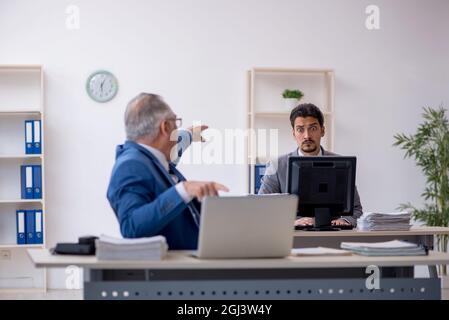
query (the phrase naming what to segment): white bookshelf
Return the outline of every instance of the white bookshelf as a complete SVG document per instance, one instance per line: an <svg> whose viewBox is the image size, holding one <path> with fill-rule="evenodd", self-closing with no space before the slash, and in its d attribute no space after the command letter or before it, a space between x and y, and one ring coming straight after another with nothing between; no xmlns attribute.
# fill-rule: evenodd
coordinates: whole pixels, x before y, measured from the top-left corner
<svg viewBox="0 0 449 320"><path fill-rule="evenodd" d="M19 245L12 243L10 244L4 244L0 245L0 250L3 249L10 249L27 248L45 248L45 246L40 244L33 244Z"/></svg>
<svg viewBox="0 0 449 320"><path fill-rule="evenodd" d="M0 65L0 250L10 252L11 260L0 260L2 278L33 278L38 273L42 272L42 286L26 288L21 286L17 288L1 287L0 291L11 290L47 290L47 279L46 268L41 271L34 268L25 258L27 248L46 248L46 221L47 215L45 203L46 192L45 183L45 142L44 91L44 73L41 65ZM43 209L43 244L34 244L18 245L16 241L16 212L20 210ZM21 199L20 165L33 164L42 165L42 187L43 195L42 199ZM24 120L41 120L41 128L42 154L26 154L24 140ZM19 263L15 261L16 257L23 258ZM4 272L4 267L9 272Z"/></svg>
<svg viewBox="0 0 449 320"><path fill-rule="evenodd" d="M33 154L25 155L21 155L17 154L15 155L0 155L0 159L27 159L38 158L42 158L42 155L38 154L31 155Z"/></svg>
<svg viewBox="0 0 449 320"><path fill-rule="evenodd" d="M300 69L278 68L253 68L247 72L247 129L251 132L257 132L254 136L248 135L246 146L246 158L247 163L246 177L247 189L250 193L254 193L254 165L259 164L264 164L269 160L278 156L292 152L297 146L292 134L292 130L289 118L291 110L287 110L281 93L286 89L299 89L305 94L299 103L312 103L319 107L323 113L326 130L325 137L321 140L322 145L326 150L333 151L334 139L334 71L330 69ZM276 140L277 146L274 153L270 152L271 148L270 139ZM265 129L266 135L257 135L258 129ZM277 130L277 140L275 135L270 129Z"/></svg>
<svg viewBox="0 0 449 320"><path fill-rule="evenodd" d="M39 199L5 199L7 200L2 199L1 201L0 199L0 204L13 204L28 203L32 203L43 204L43 200Z"/></svg>

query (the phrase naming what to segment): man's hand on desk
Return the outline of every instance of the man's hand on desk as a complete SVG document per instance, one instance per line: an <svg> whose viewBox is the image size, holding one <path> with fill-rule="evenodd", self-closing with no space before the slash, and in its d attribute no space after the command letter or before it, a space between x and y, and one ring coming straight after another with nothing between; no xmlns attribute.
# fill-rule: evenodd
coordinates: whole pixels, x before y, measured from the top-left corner
<svg viewBox="0 0 449 320"><path fill-rule="evenodd" d="M314 218L308 217L304 217L297 219L295 222L295 226L313 226L314 224Z"/></svg>
<svg viewBox="0 0 449 320"><path fill-rule="evenodd" d="M195 197L199 200L206 196L218 196L218 191L229 192L229 189L225 186L221 184L214 182L191 181L184 181L183 183L186 191L190 196Z"/></svg>
<svg viewBox="0 0 449 320"><path fill-rule="evenodd" d="M333 226L352 225L349 222L344 219L340 218L340 219L333 220L332 223Z"/></svg>
<svg viewBox="0 0 449 320"><path fill-rule="evenodd" d="M310 217L304 217L297 219L295 222L295 226L313 226L314 224L314 218ZM340 218L338 219L332 220L331 224L334 226L350 225L350 223L344 219Z"/></svg>

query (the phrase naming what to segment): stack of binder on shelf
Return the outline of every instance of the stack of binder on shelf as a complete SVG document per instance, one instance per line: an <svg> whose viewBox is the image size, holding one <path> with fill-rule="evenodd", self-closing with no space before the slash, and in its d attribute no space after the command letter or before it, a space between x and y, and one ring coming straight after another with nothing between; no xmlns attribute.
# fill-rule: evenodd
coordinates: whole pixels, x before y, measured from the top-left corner
<svg viewBox="0 0 449 320"><path fill-rule="evenodd" d="M266 167L266 165L262 164L256 164L254 168L254 180L255 178L254 184L255 186L255 190L254 191L257 195L260 188L262 183L262 179L265 173Z"/></svg>
<svg viewBox="0 0 449 320"><path fill-rule="evenodd" d="M28 244L43 244L43 214L42 210L17 210L16 213L17 242L17 244L21 245Z"/></svg>
<svg viewBox="0 0 449 320"><path fill-rule="evenodd" d="M351 251L354 253L366 256L412 256L427 255L428 251L426 247L405 241L393 240L394 241L380 242L369 243L353 242L341 242L341 248L345 250Z"/></svg>
<svg viewBox="0 0 449 320"><path fill-rule="evenodd" d="M147 238L129 239L122 239L110 237L111 236L101 235L96 241L96 255L99 260L162 260L167 253L168 247L165 236L156 236Z"/></svg>
<svg viewBox="0 0 449 320"><path fill-rule="evenodd" d="M21 195L22 199L42 199L42 172L41 165L21 165Z"/></svg>
<svg viewBox="0 0 449 320"><path fill-rule="evenodd" d="M411 214L407 212L378 213L376 212L365 212L357 221L357 225L359 230L366 231L405 231L409 230L411 226L410 222Z"/></svg>
<svg viewBox="0 0 449 320"><path fill-rule="evenodd" d="M41 121L39 120L26 120L25 123L25 153L28 154L40 154L42 153L41 140Z"/></svg>

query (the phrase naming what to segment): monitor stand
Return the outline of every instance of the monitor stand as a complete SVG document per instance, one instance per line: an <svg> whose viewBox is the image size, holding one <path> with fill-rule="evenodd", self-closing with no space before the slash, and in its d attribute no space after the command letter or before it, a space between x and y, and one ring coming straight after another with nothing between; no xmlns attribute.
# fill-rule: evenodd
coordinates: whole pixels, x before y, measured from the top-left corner
<svg viewBox="0 0 449 320"><path fill-rule="evenodd" d="M315 223L313 227L307 228L303 230L310 231L340 231L340 229L332 226L332 219L331 212L329 208L315 208L314 211L315 219Z"/></svg>

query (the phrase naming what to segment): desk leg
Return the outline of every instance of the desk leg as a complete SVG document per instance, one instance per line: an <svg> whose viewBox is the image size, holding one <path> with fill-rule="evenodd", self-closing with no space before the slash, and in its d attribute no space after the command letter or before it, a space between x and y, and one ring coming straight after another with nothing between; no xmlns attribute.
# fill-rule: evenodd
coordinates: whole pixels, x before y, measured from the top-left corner
<svg viewBox="0 0 449 320"><path fill-rule="evenodd" d="M429 277L432 278L438 278L438 276L437 267L434 265L430 265L428 266L429 272Z"/></svg>
<svg viewBox="0 0 449 320"><path fill-rule="evenodd" d="M429 250L433 250L434 248L434 236L432 235L424 235L426 236L421 236L418 243L423 245L427 247ZM437 266L433 265L429 265L428 267L429 277L432 278L438 278Z"/></svg>

